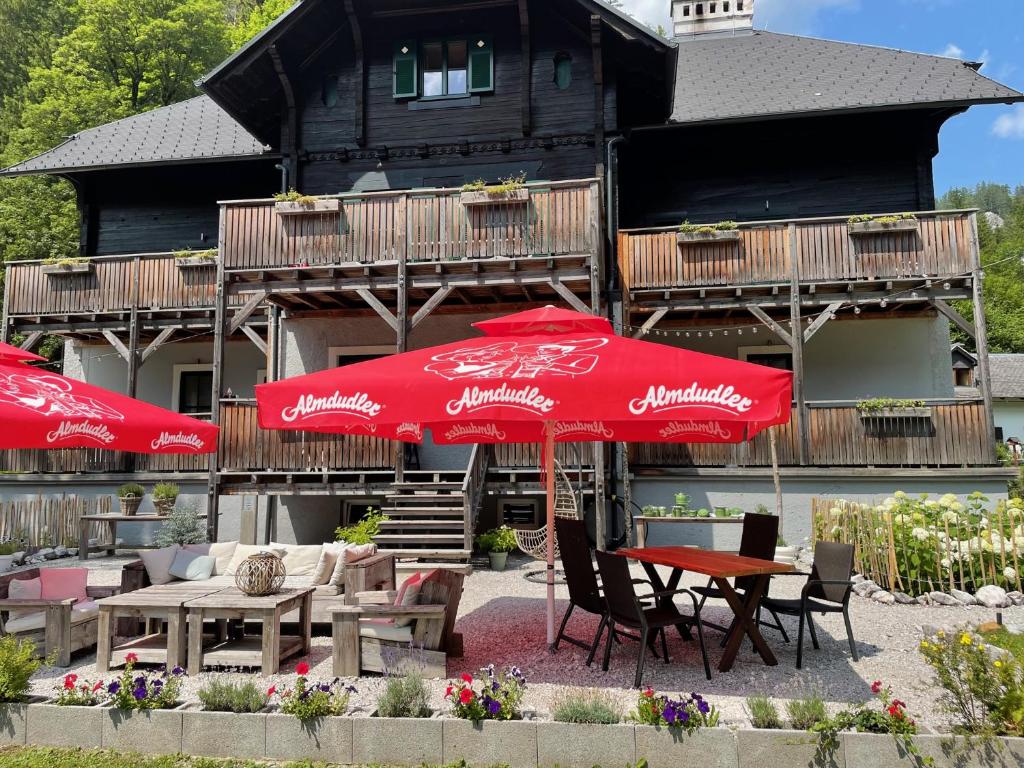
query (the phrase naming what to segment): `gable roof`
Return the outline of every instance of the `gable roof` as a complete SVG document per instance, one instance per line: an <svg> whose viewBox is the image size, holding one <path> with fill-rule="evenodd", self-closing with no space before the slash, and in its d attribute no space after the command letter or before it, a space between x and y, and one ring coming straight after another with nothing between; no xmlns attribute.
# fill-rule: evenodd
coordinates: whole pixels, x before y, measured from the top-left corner
<svg viewBox="0 0 1024 768"><path fill-rule="evenodd" d="M0 175L10 176L41 173L79 172L114 166L123 167L259 157L269 151L210 98L203 95L172 105L129 117L75 134L57 147L0 171Z"/></svg>
<svg viewBox="0 0 1024 768"><path fill-rule="evenodd" d="M992 397L1004 399L1024 399L1024 354L992 354L989 358L990 375L992 392Z"/></svg>
<svg viewBox="0 0 1024 768"><path fill-rule="evenodd" d="M1007 103L1024 100L1024 95L978 73L975 65L955 59L891 49L762 31L747 34L690 38L678 41L677 70L673 110L669 123L682 124L751 120L807 114L822 114L862 110L899 109L928 106L960 107L985 103Z"/></svg>

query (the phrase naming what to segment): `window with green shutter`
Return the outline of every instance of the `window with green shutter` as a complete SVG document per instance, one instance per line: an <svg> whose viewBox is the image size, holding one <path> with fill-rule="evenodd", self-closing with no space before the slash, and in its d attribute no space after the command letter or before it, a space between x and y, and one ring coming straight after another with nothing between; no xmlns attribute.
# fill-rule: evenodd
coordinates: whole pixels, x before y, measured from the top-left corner
<svg viewBox="0 0 1024 768"><path fill-rule="evenodd" d="M470 38L469 46L470 50L469 57L469 91L473 93L488 92L494 90L494 62L493 49L490 39L485 37Z"/></svg>
<svg viewBox="0 0 1024 768"><path fill-rule="evenodd" d="M405 41L396 44L394 55L394 98L416 98L419 94L418 50L415 42Z"/></svg>

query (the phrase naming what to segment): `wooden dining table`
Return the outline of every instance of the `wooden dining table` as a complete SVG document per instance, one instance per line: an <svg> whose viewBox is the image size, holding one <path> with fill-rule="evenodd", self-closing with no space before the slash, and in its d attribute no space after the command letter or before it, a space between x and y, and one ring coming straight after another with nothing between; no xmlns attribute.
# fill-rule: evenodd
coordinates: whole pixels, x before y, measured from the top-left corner
<svg viewBox="0 0 1024 768"><path fill-rule="evenodd" d="M766 666L777 666L777 659L760 633L756 618L757 607L766 593L772 575L795 572L795 567L790 564L745 557L739 555L680 546L619 549L618 554L641 563L656 592L670 592L678 589L683 575L686 571L709 576L722 594L735 616L718 669L725 673L733 667L744 637L749 637ZM754 577L754 586L741 596L729 580L739 577ZM656 566L672 568L668 582L663 581ZM666 597L661 607L672 607L672 597ZM688 631L681 626L681 633Z"/></svg>

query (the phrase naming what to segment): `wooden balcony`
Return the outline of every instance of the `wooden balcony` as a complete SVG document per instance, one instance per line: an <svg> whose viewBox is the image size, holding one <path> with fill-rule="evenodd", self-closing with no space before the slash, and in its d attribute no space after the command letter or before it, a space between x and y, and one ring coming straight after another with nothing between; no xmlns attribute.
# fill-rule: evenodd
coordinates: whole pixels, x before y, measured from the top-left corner
<svg viewBox="0 0 1024 768"><path fill-rule="evenodd" d="M406 287L413 305L426 301L434 291L449 289L452 303L558 300L568 290L590 302L591 283L600 281L602 244L600 182L591 180L529 184L527 201L465 204L458 189L434 189L342 195L325 199L338 208L282 216L273 200L227 202L222 205L222 254L231 294L265 292L283 306L299 309L365 306L358 292L370 292L387 306L400 302L399 285Z"/></svg>
<svg viewBox="0 0 1024 768"><path fill-rule="evenodd" d="M909 231L852 236L847 218L812 219L745 223L739 225L738 239L713 242L679 244L676 229L622 231L619 235L619 267L625 289L631 292L634 301L642 303L645 297L682 290L705 299L716 294L714 289L744 289L741 303L759 295L776 295L794 284L819 286L836 285L838 291L849 294L862 285L921 283L927 289L931 280L941 281L947 299L964 295L963 285L976 266L978 255L975 213L970 211L917 213L917 226Z"/></svg>
<svg viewBox="0 0 1024 768"><path fill-rule="evenodd" d="M62 449L58 450L0 450L0 473L49 475L70 474L86 474L99 475L132 472L202 473L208 472L208 457L183 454L156 455L140 454L128 454L97 449Z"/></svg>
<svg viewBox="0 0 1024 768"><path fill-rule="evenodd" d="M809 446L808 467L981 467L995 465L994 446L989 443L985 407L980 402L929 405L930 416L921 418L877 417L866 418L854 405L828 405L810 404L808 424ZM771 457L768 433L763 433L747 444L733 445L701 444L633 444L630 450L630 462L636 467L771 467ZM777 445L780 467L800 467L796 409L791 421L777 429Z"/></svg>

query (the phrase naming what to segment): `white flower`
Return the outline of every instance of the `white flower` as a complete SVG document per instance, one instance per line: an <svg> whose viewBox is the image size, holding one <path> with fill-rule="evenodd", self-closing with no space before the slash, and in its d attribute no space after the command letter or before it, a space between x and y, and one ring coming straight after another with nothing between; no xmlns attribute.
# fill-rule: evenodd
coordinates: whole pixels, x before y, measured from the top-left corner
<svg viewBox="0 0 1024 768"><path fill-rule="evenodd" d="M941 514L940 518L942 522L948 523L955 524L959 522L959 517L957 513L950 510L946 510Z"/></svg>
<svg viewBox="0 0 1024 768"><path fill-rule="evenodd" d="M1012 509L1019 510L1024 509L1024 502L1019 498L1012 498L1007 502L1007 506Z"/></svg>
<svg viewBox="0 0 1024 768"><path fill-rule="evenodd" d="M963 504L959 502L953 502L950 506L951 509L957 512L962 512L966 509Z"/></svg>
<svg viewBox="0 0 1024 768"><path fill-rule="evenodd" d="M915 528L911 531L911 535L915 538L920 541L926 541L929 537L928 531L922 528Z"/></svg>
<svg viewBox="0 0 1024 768"><path fill-rule="evenodd" d="M939 502L935 500L930 499L924 502L925 506L929 509L936 509L940 507Z"/></svg>
<svg viewBox="0 0 1024 768"><path fill-rule="evenodd" d="M896 499L903 499L907 498L907 494L905 492L901 491L896 491L894 495Z"/></svg>
<svg viewBox="0 0 1024 768"><path fill-rule="evenodd" d="M940 506L945 507L950 507L957 502L957 497L953 494L945 494L940 498L938 502Z"/></svg>
<svg viewBox="0 0 1024 768"><path fill-rule="evenodd" d="M1006 579L1010 581L1015 581L1017 577L1017 573L1015 569L1008 566L1003 570L1003 574Z"/></svg>
<svg viewBox="0 0 1024 768"><path fill-rule="evenodd" d="M947 558L943 558L940 562L941 567L948 570L949 569L951 565L951 561Z"/></svg>
<svg viewBox="0 0 1024 768"><path fill-rule="evenodd" d="M898 525L909 525L912 521L912 516L904 514L899 514L894 517L894 522Z"/></svg>

